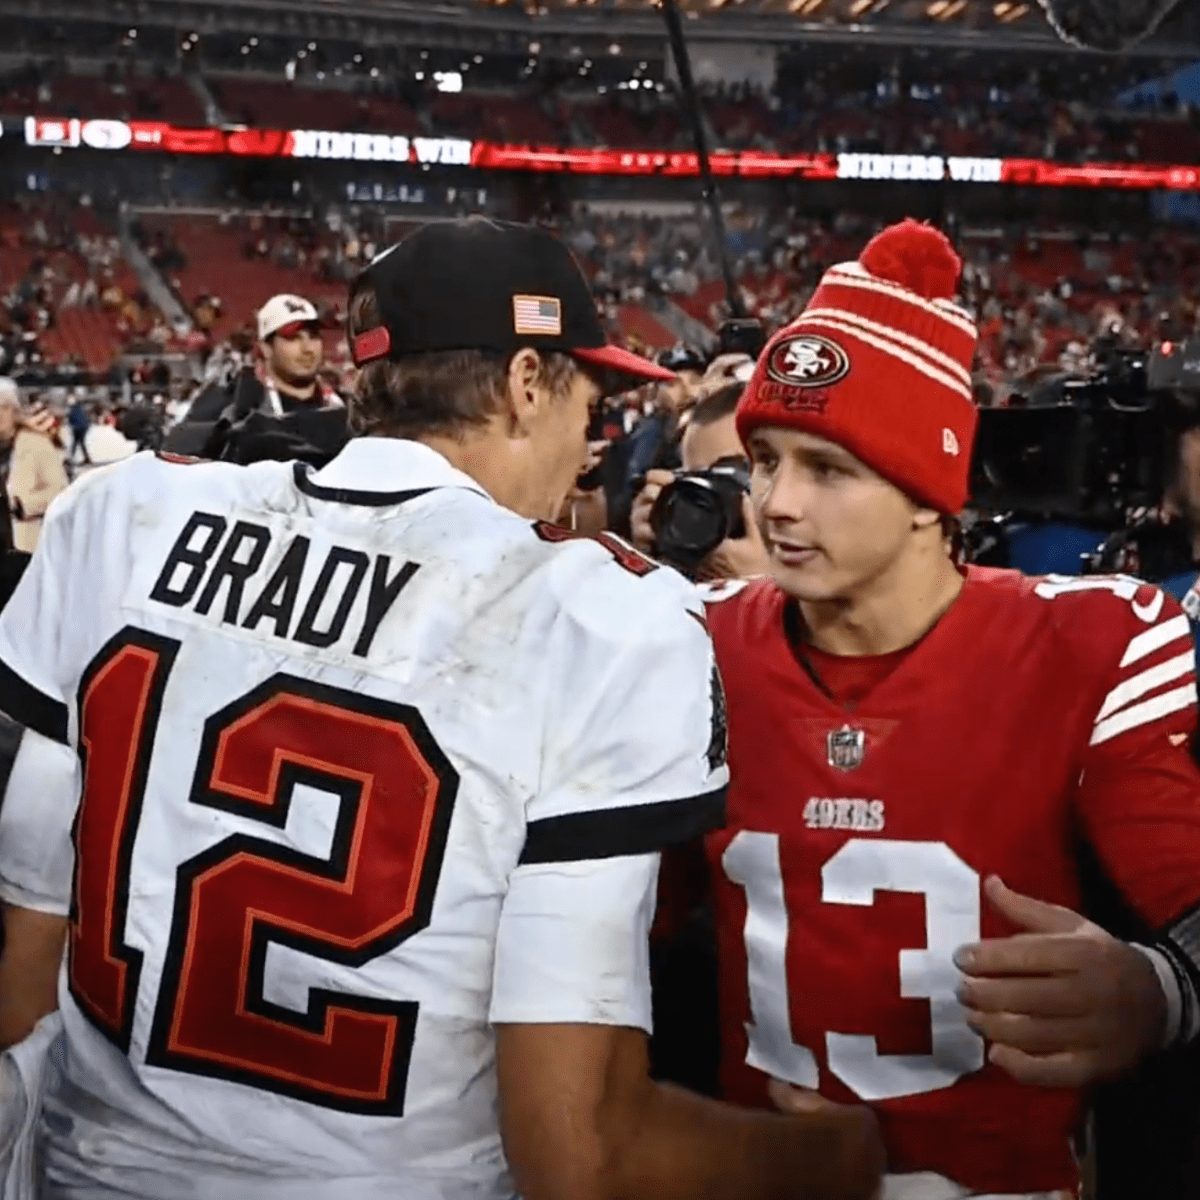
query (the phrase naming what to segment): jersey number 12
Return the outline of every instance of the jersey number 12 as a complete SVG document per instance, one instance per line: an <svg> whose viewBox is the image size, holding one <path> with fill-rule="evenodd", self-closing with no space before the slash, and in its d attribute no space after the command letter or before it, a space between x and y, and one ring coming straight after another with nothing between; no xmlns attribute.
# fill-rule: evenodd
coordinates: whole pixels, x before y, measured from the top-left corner
<svg viewBox="0 0 1200 1200"><path fill-rule="evenodd" d="M207 720L188 798L200 821L206 809L236 814L253 827L284 828L296 786L307 785L338 797L331 853L321 859L248 832L233 833L180 865L176 873L172 924L146 1054L148 1064L238 1082L348 1112L401 1115L418 1004L311 988L305 1013L273 1002L264 992L265 965L271 945L354 968L390 950L428 924L458 780L416 710L280 673ZM144 955L125 941L133 847L143 818L142 805L162 701L179 642L128 628L106 646L82 680L79 696L83 789L74 831L77 864L69 934L69 987L85 1015L114 1044L128 1053Z"/></svg>

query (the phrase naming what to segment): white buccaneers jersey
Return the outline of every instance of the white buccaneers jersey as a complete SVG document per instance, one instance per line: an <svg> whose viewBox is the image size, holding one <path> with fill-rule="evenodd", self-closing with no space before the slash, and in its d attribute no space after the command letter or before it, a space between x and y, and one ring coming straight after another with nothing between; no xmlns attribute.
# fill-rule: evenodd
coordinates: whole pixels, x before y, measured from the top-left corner
<svg viewBox="0 0 1200 1200"><path fill-rule="evenodd" d="M50 1196L270 1196L404 1196L406 1200L511 1196L497 1129L492 1023L595 1023L650 1028L647 943L660 847L720 824L725 780L724 717L708 635L688 584L614 540L580 539L505 511L431 449L407 441L360 439L320 473L295 464L190 465L145 455L84 479L53 506L34 562L0 621L0 708L25 727L0 812L0 895L11 904L71 916L60 998L66 1030L55 1052L43 1128Z"/></svg>

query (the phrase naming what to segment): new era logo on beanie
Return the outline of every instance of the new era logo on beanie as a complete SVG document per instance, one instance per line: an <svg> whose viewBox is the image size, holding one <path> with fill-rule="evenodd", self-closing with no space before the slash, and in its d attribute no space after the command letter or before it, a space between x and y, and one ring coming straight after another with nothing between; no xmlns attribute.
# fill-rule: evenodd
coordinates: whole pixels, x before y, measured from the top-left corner
<svg viewBox="0 0 1200 1200"><path fill-rule="evenodd" d="M965 502L972 445L978 418L972 399L970 374L978 333L970 316L953 302L962 264L943 234L932 227L908 220L881 232L855 262L837 265L826 273L805 311L770 342L738 406L737 423L743 442L755 426L775 425L805 430L838 443L917 500L947 514L958 513Z"/></svg>

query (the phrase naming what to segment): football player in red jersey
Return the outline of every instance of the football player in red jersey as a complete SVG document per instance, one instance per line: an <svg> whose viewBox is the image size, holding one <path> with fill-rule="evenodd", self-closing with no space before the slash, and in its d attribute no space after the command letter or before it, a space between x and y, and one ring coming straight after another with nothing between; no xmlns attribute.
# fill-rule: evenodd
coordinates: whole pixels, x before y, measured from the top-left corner
<svg viewBox="0 0 1200 1200"><path fill-rule="evenodd" d="M1127 1068L1154 1049L1195 1035L1200 950L1200 778L1187 752L1197 699L1187 618L1160 590L1127 577L1030 579L1013 572L956 567L948 547L945 518L963 508L975 425L969 373L977 337L971 318L952 302L961 264L940 232L909 221L876 237L858 261L829 270L805 312L770 342L738 407L738 428L752 460L752 504L770 555L770 577L730 589L708 611L727 696L732 785L727 829L708 837L721 961L723 1083L727 1096L749 1103L794 1102L772 1079L840 1101L869 1102L881 1120L892 1173L885 1195L925 1200L1055 1193L1078 1184L1070 1140L1081 1112L1080 1085ZM1127 946L1079 917L1083 856L1092 854L1146 925L1145 947Z"/></svg>

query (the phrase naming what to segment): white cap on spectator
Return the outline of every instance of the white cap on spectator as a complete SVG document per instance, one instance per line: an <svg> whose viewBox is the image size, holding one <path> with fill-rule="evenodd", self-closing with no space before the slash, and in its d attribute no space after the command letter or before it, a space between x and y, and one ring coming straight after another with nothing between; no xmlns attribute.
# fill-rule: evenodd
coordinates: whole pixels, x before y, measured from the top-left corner
<svg viewBox="0 0 1200 1200"><path fill-rule="evenodd" d="M281 294L273 297L264 304L257 314L258 338L263 341L290 326L299 326L319 320L319 314L311 302L297 295L291 294Z"/></svg>

